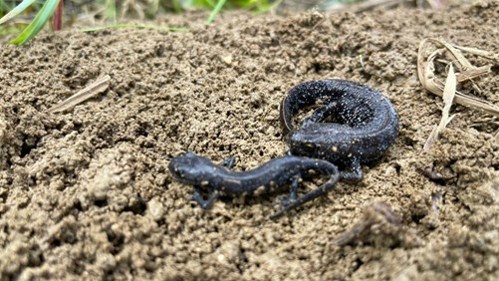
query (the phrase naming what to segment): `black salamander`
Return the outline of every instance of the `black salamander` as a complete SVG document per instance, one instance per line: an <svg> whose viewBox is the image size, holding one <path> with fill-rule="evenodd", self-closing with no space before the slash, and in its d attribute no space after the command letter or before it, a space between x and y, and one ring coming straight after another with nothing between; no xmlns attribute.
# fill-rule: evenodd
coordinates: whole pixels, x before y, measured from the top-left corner
<svg viewBox="0 0 499 281"><path fill-rule="evenodd" d="M168 167L175 178L184 183L194 185L193 199L204 208L209 208L221 194L230 195L251 194L256 195L269 192L279 187L290 184L290 192L280 211L271 217L275 219L306 202L325 194L332 190L338 180L357 181L362 179L361 164L370 164L379 159L394 141L398 133L398 117L390 102L377 91L357 83L341 80L322 80L303 83L290 90L281 105L280 112L281 121L286 133L291 155L274 159L253 170L244 172L235 172L230 170L235 162L230 158L221 165L216 165L208 159L194 154L190 152L172 159ZM298 197L297 190L301 178L309 174L310 169L329 177L328 181L316 189ZM303 121L300 127L295 129L292 124L293 117L301 110L320 102L324 104L313 112L311 116ZM201 194L202 189L210 194L208 199L204 199Z"/></svg>
<svg viewBox="0 0 499 281"><path fill-rule="evenodd" d="M282 101L280 109L280 119L286 134L286 139L290 148L290 153L294 155L323 159L339 166L340 172L340 180L353 181L358 181L362 179L361 164L371 164L383 156L385 152L394 141L398 133L398 116L390 101L379 92L368 87L354 82L342 80L321 80L302 83L291 89L286 97ZM310 117L305 119L298 128L294 128L292 122L293 118L300 110L319 103L324 104L314 111Z"/></svg>
<svg viewBox="0 0 499 281"><path fill-rule="evenodd" d="M270 218L276 219L292 209L304 203L327 193L334 187L339 178L339 174L337 166L325 160L294 156L290 155L273 159L253 170L242 172L230 171L234 163L234 158L229 158L220 165L216 165L207 158L189 152L172 159L169 165L169 169L173 176L180 182L194 186L193 198L203 208L209 208L220 195L227 195L234 196L246 194L257 195L270 192L287 185L291 186L289 195L283 202L283 208ZM329 178L325 183L316 189L298 197L297 190L301 179L309 174L311 170ZM201 194L202 189L210 194L208 198L204 199Z"/></svg>

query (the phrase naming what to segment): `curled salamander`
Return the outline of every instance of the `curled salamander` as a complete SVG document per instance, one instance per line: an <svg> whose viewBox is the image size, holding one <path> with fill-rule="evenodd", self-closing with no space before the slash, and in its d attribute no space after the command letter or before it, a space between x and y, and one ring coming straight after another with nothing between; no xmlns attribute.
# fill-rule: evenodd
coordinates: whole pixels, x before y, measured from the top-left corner
<svg viewBox="0 0 499 281"><path fill-rule="evenodd" d="M220 165L216 165L210 160L189 152L172 159L169 165L169 169L173 176L180 182L194 186L193 198L203 208L209 208L220 195L236 196L246 194L257 195L272 192L284 186L290 185L290 194L283 202L283 208L270 218L276 219L292 209L302 204L329 192L335 185L339 178L337 166L325 160L294 156L291 155L275 158L250 171L238 172L230 170L234 164L234 158L229 158ZM301 179L309 175L311 171L329 177L325 183L316 189L298 197L297 192ZM204 190L211 194L205 200L200 193Z"/></svg>
<svg viewBox="0 0 499 281"><path fill-rule="evenodd" d="M304 156L326 160L339 166L341 180L358 181L362 179L361 164L371 164L383 156L385 152L394 141L398 133L398 116L390 101L379 92L368 87L354 82L342 80L320 80L302 83L291 89L281 103L280 112L281 122L287 135L286 139L293 155ZM319 103L324 104L314 111L310 117L305 119L298 128L294 128L292 124L293 118L300 110Z"/></svg>

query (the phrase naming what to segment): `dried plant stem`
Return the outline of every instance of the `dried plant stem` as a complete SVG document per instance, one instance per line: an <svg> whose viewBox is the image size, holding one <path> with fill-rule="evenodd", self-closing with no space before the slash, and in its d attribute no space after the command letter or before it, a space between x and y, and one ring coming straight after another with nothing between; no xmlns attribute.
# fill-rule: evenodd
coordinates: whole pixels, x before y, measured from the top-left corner
<svg viewBox="0 0 499 281"><path fill-rule="evenodd" d="M438 138L440 133L448 124L454 117L456 115L450 116L449 114L452 103L455 96L456 91L457 81L452 64L450 64L449 70L444 89L443 94L444 106L442 110L442 116L438 126L434 126L430 135L425 144L421 153L425 153L430 150L433 145Z"/></svg>
<svg viewBox="0 0 499 281"><path fill-rule="evenodd" d="M456 90L458 82L468 81L472 81L472 86L476 91L480 92L480 88L475 84L473 80L491 72L491 65L487 65L476 67L463 55L463 52L469 53L493 60L499 61L499 56L494 53L472 48L456 46L439 39L424 39L419 46L417 61L417 65L418 77L423 87L430 92L436 95L443 97L444 102L444 106L442 110L442 117L438 125L434 126L423 148L422 153L428 152L437 140L440 133L452 119L455 116L449 116L450 107L454 101L462 105L484 111L495 116L499 116L499 107L487 101L472 96L466 95ZM445 85L441 80L436 77L434 61L443 62L449 62L449 69ZM450 63L448 59L436 59L445 53L449 54L452 58ZM430 45L434 45L438 48L430 53ZM499 133L497 133L494 138L499 141ZM454 64L458 72L454 73ZM428 57L425 60L424 56L429 53Z"/></svg>
<svg viewBox="0 0 499 281"><path fill-rule="evenodd" d="M73 95L67 99L57 104L51 108L46 112L53 113L66 111L83 102L95 96L100 93L104 92L109 86L110 77L111 76L107 75L98 79L94 82L77 93Z"/></svg>
<svg viewBox="0 0 499 281"><path fill-rule="evenodd" d="M478 67L473 66L462 54L460 50L452 45L437 39L425 39L420 44L418 54L417 62L418 78L425 89L434 94L439 96L443 96L444 88L444 83L436 77L435 72L434 61L436 57L442 55L446 49L454 58L457 64L456 66L460 72L456 74L459 82L468 80L490 73L490 66L489 65ZM499 116L499 107L489 102L472 96L466 95L456 90L455 97L455 102L461 105L485 111L486 112L495 116ZM430 42L441 47L430 54L426 60L424 58L424 54L429 48ZM458 47L462 49L464 47Z"/></svg>

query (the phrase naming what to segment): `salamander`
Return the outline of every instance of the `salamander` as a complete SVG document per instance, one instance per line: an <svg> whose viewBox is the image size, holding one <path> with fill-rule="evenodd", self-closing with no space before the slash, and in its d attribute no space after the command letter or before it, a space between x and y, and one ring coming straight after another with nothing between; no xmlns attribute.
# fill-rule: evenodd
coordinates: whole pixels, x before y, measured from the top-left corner
<svg viewBox="0 0 499 281"><path fill-rule="evenodd" d="M379 92L366 86L351 81L331 79L305 82L291 89L282 101L280 108L280 119L285 132L291 154L326 160L339 166L340 170L340 180L353 181L358 181L362 179L361 164L372 164L382 157L385 152L396 139L398 132L398 116L390 101ZM296 128L292 124L293 118L300 110L322 102L322 106L317 109Z"/></svg>
<svg viewBox="0 0 499 281"><path fill-rule="evenodd" d="M220 195L236 196L246 194L257 195L272 192L286 185L290 185L290 193L283 202L283 208L270 218L275 219L302 204L329 192L335 185L339 178L339 174L337 166L325 160L290 155L281 157L275 158L252 170L240 172L230 170L234 164L233 158L229 158L220 165L215 164L207 158L197 155L192 152L188 152L172 159L169 164L169 169L175 179L182 183L194 186L193 199L203 208L209 208ZM309 176L311 171L327 177L327 181L318 188L298 197L297 191L302 178ZM201 195L202 191L208 192L210 196L206 199Z"/></svg>

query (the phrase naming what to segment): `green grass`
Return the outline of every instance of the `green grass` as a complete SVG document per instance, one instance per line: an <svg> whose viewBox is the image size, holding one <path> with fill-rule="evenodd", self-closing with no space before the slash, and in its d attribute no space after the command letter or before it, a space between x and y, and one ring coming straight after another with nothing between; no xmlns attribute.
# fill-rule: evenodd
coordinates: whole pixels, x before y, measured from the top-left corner
<svg viewBox="0 0 499 281"><path fill-rule="evenodd" d="M98 0L98 2L97 2L99 6L103 7L104 11L104 18L112 22L116 22L117 18L117 10L116 1L114 0Z"/></svg>
<svg viewBox="0 0 499 281"><path fill-rule="evenodd" d="M218 0L217 4L215 6L210 14L209 19L208 17L207 23L209 24L213 23L214 20L216 16L220 11L226 2L226 0Z"/></svg>
<svg viewBox="0 0 499 281"><path fill-rule="evenodd" d="M163 26L151 25L129 24L112 24L107 26L88 28L80 30L83 32L94 32L107 29L139 29L152 29L156 30L173 31L187 31L191 30L189 28L181 27L171 27Z"/></svg>
<svg viewBox="0 0 499 281"><path fill-rule="evenodd" d="M220 10L224 6L229 9L234 9L241 8L255 11L260 12L264 12L269 10L273 5L270 1L266 0L210 0L174 0L180 7L184 7L184 9L194 9L192 8L211 10L212 12L216 10Z"/></svg>
<svg viewBox="0 0 499 281"><path fill-rule="evenodd" d="M54 12L60 0L47 0L43 6L37 14L33 20L17 37L9 42L12 44L24 44L36 35L42 29L45 24L50 18ZM6 21L14 17L19 14L32 4L33 4L34 0L25 0L4 17L5 18L0 19L0 24L4 21Z"/></svg>
<svg viewBox="0 0 499 281"><path fill-rule="evenodd" d="M53 15L59 0L0 0L0 36L20 32L17 38L10 42L14 44L24 44L34 37L39 32ZM136 6L128 10L137 10L141 19L154 19L157 15L171 12L178 13L198 9L202 9L211 11L207 20L207 24L212 24L222 9L243 9L259 13L264 13L274 9L284 0L133 0ZM66 18L69 13L75 20L80 15L92 15L101 20L103 24L112 24L104 28L151 28L140 25L119 25L120 17L129 15L123 13L125 0L95 0L88 2L88 0L65 0L66 8L68 3L73 9L64 11ZM366 1L364 0L325 0L319 5L324 8L340 4L345 4ZM19 17L32 19L27 27L25 21L19 21ZM175 28L163 27L155 29L163 29L176 32ZM92 28L96 30L100 28Z"/></svg>
<svg viewBox="0 0 499 281"><path fill-rule="evenodd" d="M53 15L60 0L45 0L43 7L40 0L34 0L12 1L0 0L0 25L3 25L0 31L0 36L12 33L19 29L19 21L15 24L6 25L6 23L14 21L22 15L31 17L36 14L31 22L20 33L14 40L9 42L13 44L24 44L37 35ZM181 12L194 9L207 9L211 11L206 23L213 23L218 13L224 8L234 9L241 8L258 12L264 12L268 11L275 6L270 3L270 0L151 0L135 0L143 5L148 4L145 8L140 6L142 10L139 14L149 18L154 18L157 14L165 12ZM95 6L94 10L100 11L100 15L103 20L114 24L118 22L119 12L124 8L118 6L116 0L97 0L85 5L90 5ZM129 25L111 25L105 28L150 28L140 25L133 26ZM85 0L66 0L66 3L71 2L72 6L78 6L79 2L84 3ZM178 31L174 28L167 27L163 28L172 31Z"/></svg>

